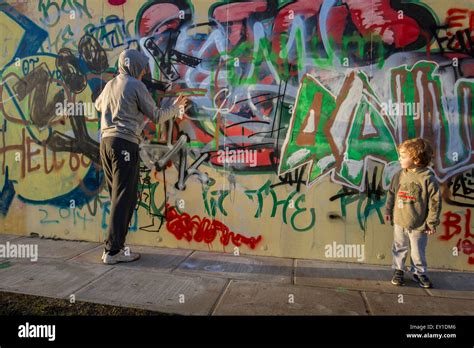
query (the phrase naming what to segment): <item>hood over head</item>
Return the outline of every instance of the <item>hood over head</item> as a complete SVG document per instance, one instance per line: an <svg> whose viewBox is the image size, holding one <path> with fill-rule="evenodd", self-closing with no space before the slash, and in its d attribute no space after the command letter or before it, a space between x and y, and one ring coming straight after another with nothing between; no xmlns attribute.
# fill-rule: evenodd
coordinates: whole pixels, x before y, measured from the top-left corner
<svg viewBox="0 0 474 348"><path fill-rule="evenodd" d="M145 69L148 65L148 57L141 52L137 50L133 49L126 49L120 54L118 63L119 73L122 74L129 75L133 77L138 79L139 76L143 69Z"/></svg>

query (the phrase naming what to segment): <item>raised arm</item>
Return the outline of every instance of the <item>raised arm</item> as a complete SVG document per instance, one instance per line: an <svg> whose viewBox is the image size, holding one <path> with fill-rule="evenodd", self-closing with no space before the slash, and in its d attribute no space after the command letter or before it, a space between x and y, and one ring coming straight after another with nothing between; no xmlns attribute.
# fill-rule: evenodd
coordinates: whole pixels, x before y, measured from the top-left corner
<svg viewBox="0 0 474 348"><path fill-rule="evenodd" d="M158 107L148 91L145 87L137 92L137 96L139 108L143 114L149 118L155 123L163 123L175 117L179 116L181 111L180 104L174 104L168 107L163 109Z"/></svg>

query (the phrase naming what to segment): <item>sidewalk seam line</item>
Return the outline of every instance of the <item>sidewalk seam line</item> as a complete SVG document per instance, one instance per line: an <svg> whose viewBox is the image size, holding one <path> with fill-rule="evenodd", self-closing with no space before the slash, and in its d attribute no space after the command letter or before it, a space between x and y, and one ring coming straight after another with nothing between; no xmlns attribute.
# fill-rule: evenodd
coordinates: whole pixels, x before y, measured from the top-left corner
<svg viewBox="0 0 474 348"><path fill-rule="evenodd" d="M297 263L297 259L295 259L297 258L293 259L293 263L292 276L292 285L296 285L296 275Z"/></svg>
<svg viewBox="0 0 474 348"><path fill-rule="evenodd" d="M372 312L370 305L366 296L365 291L360 291L360 294L361 296L367 311L367 315L370 316L374 315L373 314L373 310Z"/></svg>
<svg viewBox="0 0 474 348"><path fill-rule="evenodd" d="M386 291L383 289L362 289L348 288L345 290L352 291L362 291L372 293L394 294L398 294L401 292L391 291ZM301 284L295 284L295 286L304 286L317 288L328 289L336 289L340 287L338 286L325 286L321 285ZM474 298L454 297L449 297L445 296L435 295L429 296L428 294L428 297L439 298L449 298L458 299L473 300L474 302ZM403 293L403 295L405 295L423 297L427 296L425 292L425 294L419 294ZM422 290L427 290L425 289L419 289Z"/></svg>
<svg viewBox="0 0 474 348"><path fill-rule="evenodd" d="M233 279L229 278L228 278L226 283L224 286L222 291L219 295L212 307L208 315L210 316L214 315L215 311L222 301L223 298Z"/></svg>
<svg viewBox="0 0 474 348"><path fill-rule="evenodd" d="M76 294L88 286L94 283L99 280L104 276L109 273L117 267L113 266L108 270L94 278L92 280L85 284L75 290L70 293L72 294Z"/></svg>
<svg viewBox="0 0 474 348"><path fill-rule="evenodd" d="M97 248L101 247L100 243L99 245L95 246L92 248L86 250L80 253L68 258L64 259L64 261L69 261L84 254L89 252Z"/></svg>
<svg viewBox="0 0 474 348"><path fill-rule="evenodd" d="M170 274L174 272L177 269L193 255L196 251L197 250L192 250L192 252L188 255L179 263L174 268L169 271Z"/></svg>
<svg viewBox="0 0 474 348"><path fill-rule="evenodd" d="M25 237L29 237L27 236L13 235L0 233L1 236L15 236L15 238L9 239L5 241L5 243L7 242L11 242Z"/></svg>

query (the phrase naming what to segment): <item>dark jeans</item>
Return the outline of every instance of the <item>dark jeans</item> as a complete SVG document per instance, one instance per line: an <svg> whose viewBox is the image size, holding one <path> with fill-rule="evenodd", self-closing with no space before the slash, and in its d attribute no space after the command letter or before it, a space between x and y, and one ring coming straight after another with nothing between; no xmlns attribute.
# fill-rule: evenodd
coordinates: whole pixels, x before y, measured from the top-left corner
<svg viewBox="0 0 474 348"><path fill-rule="evenodd" d="M108 235L105 246L106 250L116 252L124 248L125 239L128 232L128 227L133 215L137 200L139 173L139 145L117 137L106 137L101 140L100 147L100 151L101 161L111 201L110 210L110 222L108 228Z"/></svg>

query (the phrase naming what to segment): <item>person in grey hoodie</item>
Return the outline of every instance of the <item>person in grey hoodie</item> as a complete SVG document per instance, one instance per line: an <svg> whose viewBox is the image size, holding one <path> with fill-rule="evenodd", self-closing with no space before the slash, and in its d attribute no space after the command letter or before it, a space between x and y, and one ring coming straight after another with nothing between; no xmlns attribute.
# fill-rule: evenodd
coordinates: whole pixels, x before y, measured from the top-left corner
<svg viewBox="0 0 474 348"><path fill-rule="evenodd" d="M119 74L108 82L101 93L94 102L96 108L101 114L100 132L101 136L100 147L100 156L111 201L108 233L102 258L104 264L114 264L118 262L128 262L136 260L141 256L137 253L132 253L125 245L125 240L137 200L139 175L139 145L141 141L141 134L145 124L144 115L156 123L162 123L175 117L182 117L187 101L185 97L179 96L171 106L165 109L160 109L153 100L145 85L141 80L148 70L148 57L135 49L127 49L120 54L118 64Z"/></svg>
<svg viewBox="0 0 474 348"><path fill-rule="evenodd" d="M431 145L424 139L420 138L403 141L398 148L400 156L400 165L402 169L394 175L387 193L385 220L394 224L394 240L392 246L392 267L394 271L391 283L398 286L404 285L405 262L410 248L411 269L413 273L413 279L423 288L429 288L433 286L427 275L426 249L428 240L427 236L434 234L440 222L439 218L442 206L442 202L438 183L434 174L428 167L432 160L433 152Z"/></svg>

